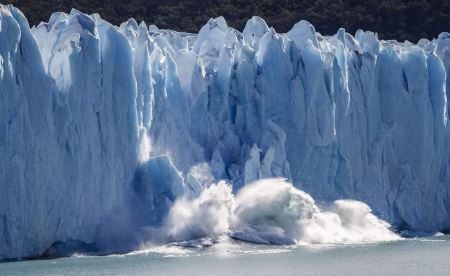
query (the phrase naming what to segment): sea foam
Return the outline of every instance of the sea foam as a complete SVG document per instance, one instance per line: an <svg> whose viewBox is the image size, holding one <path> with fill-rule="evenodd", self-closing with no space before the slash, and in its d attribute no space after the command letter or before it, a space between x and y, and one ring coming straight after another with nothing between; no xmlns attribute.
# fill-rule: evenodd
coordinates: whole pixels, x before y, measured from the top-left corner
<svg viewBox="0 0 450 276"><path fill-rule="evenodd" d="M164 227L160 231L167 233L166 241L180 241L228 235L233 238L250 242L269 244L338 244L369 243L396 240L401 238L391 230L388 223L376 217L365 203L353 200L338 200L327 206L322 207L318 205L310 195L296 188L284 178L270 178L252 182L233 194L230 186L222 181L207 188L197 197L193 198L183 197L176 201L170 211Z"/></svg>

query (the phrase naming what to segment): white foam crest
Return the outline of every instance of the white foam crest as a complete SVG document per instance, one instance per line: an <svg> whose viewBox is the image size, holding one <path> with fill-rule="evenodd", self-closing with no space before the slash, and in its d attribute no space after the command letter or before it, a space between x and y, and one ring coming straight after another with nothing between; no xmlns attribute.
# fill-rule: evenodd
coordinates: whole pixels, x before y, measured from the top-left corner
<svg viewBox="0 0 450 276"><path fill-rule="evenodd" d="M154 253L164 255L184 255L192 253L192 251L187 249L176 246L170 245L164 245L160 246L150 246L147 248L134 251L130 252L131 253L124 254L124 256L143 255L151 254Z"/></svg>
<svg viewBox="0 0 450 276"><path fill-rule="evenodd" d="M283 179L263 179L249 184L240 190L236 196L235 224L233 234L234 237L252 242L263 243L288 244L296 243L296 238L299 236L301 229L299 222L304 219L309 219L319 211L312 198L309 194L295 188L288 182Z"/></svg>
<svg viewBox="0 0 450 276"><path fill-rule="evenodd" d="M222 181L205 189L197 198L191 199L184 197L176 201L170 211L163 230L165 231L171 241L183 241L197 239L204 237L210 237L222 235L229 230L233 211L234 201L231 188L227 183Z"/></svg>
<svg viewBox="0 0 450 276"><path fill-rule="evenodd" d="M331 207L324 211L319 208L309 194L299 190L286 180L278 178L261 180L252 183L243 188L236 196L236 225L231 234L236 238L257 243L291 244L327 244L368 243L395 240L400 238L389 229L390 225L376 217L365 203L353 200L339 200L334 202Z"/></svg>
<svg viewBox="0 0 450 276"><path fill-rule="evenodd" d="M312 197L308 194L296 188L285 179L277 178L260 180L247 184L233 197L230 185L225 182L214 184L207 188L196 198L184 197L176 201L169 214L163 229L168 241L183 241L197 239L204 237L216 237L227 234L234 238L251 242L269 244L341 244L370 243L400 239L400 237L391 231L388 223L376 217L365 203L353 200L337 200L331 206L324 209L319 208Z"/></svg>
<svg viewBox="0 0 450 276"><path fill-rule="evenodd" d="M310 244L337 244L360 243L372 243L376 242L397 240L401 238L391 231L388 223L378 218L373 214L371 209L363 202L352 200L336 200L328 211L321 211L308 220L304 220L300 221L302 232L299 238L299 242Z"/></svg>

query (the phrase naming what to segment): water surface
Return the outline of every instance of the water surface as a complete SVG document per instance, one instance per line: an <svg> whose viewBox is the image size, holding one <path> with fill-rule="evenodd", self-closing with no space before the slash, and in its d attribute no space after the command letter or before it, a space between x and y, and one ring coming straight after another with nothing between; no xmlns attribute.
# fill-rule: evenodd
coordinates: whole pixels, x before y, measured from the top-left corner
<svg viewBox="0 0 450 276"><path fill-rule="evenodd" d="M165 246L134 252L124 255L116 255L99 257L93 256L75 256L70 258L4 263L0 264L0 275L201 275L206 274L217 275L368 275L448 275L450 271L450 236L409 239L369 245L307 246L272 246L252 244L233 241L226 241L211 247L198 249L192 248L183 248L176 246Z"/></svg>

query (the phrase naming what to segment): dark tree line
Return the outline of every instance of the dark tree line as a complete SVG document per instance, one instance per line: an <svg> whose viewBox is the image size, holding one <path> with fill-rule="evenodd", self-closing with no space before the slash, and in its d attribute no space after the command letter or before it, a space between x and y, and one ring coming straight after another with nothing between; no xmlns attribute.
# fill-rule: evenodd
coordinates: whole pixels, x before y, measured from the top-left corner
<svg viewBox="0 0 450 276"><path fill-rule="evenodd" d="M423 37L430 39L445 31L450 32L450 0L321 0L190 0L64 0L4 0L3 4L12 4L21 9L27 17L31 25L35 25L42 21L48 21L50 14L56 11L69 12L72 7L87 13L99 13L101 17L117 25L131 17L160 27L189 32L197 32L211 17L224 16L229 26L242 30L247 20L254 15L260 16L266 20L269 26L273 26L278 32L286 32L297 22L302 19L308 20L315 26L316 30L326 35L334 34L340 27L344 27L349 33L354 33L358 28L377 32L381 38L386 39L408 40L416 42Z"/></svg>

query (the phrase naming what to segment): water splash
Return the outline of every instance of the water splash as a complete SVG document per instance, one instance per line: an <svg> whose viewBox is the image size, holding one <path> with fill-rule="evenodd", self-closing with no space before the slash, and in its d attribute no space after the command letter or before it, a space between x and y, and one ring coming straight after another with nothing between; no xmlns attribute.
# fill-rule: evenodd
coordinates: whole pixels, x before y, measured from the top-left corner
<svg viewBox="0 0 450 276"><path fill-rule="evenodd" d="M165 224L164 230L167 234L170 240L175 241L183 241L221 235L225 233L230 229L234 206L234 199L231 191L231 187L225 182L220 182L205 189L197 198L191 199L184 197L176 201L170 211Z"/></svg>
<svg viewBox="0 0 450 276"><path fill-rule="evenodd" d="M336 201L326 208L319 207L310 195L296 188L285 179L277 178L256 181L245 186L234 196L231 187L223 181L206 188L197 198L183 197L175 202L161 231L165 233L168 241L181 241L228 235L236 239L263 244L340 244L371 243L401 239L398 235L391 231L388 223L376 217L365 203L353 200L340 200Z"/></svg>

